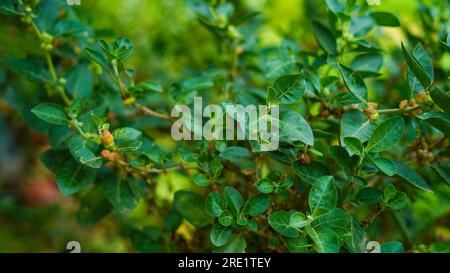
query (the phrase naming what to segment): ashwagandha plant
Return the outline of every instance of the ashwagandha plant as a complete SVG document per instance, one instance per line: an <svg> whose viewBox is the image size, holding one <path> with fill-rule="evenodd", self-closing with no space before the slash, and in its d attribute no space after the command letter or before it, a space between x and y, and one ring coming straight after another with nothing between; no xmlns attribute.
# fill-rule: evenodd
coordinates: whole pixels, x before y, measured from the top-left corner
<svg viewBox="0 0 450 273"><path fill-rule="evenodd" d="M239 1L188 0L199 21L217 42L219 53L211 68L174 83L147 80L136 82L135 72L126 65L134 47L128 38L119 38L109 41L98 39L99 35L74 8L61 1L0 0L1 24L16 24L22 33L32 33L33 41L41 48L25 58L2 56L1 65L39 87L39 96L21 95L21 106L16 109L32 127L45 121L44 131L51 146L41 157L44 164L53 172L62 196L72 195L80 202L79 221L93 224L112 212L136 251L152 252L366 252L368 242L376 240L382 232L390 241L381 242L381 252L426 251L449 251L448 243L430 244L422 236L436 219L413 219L414 201L422 191L433 192L444 202L448 202L450 110L448 56L450 48L449 4L444 1L434 1L431 5L419 4L421 33L415 35L391 13L373 10L366 1L344 0L325 0L312 19L304 20L317 42L304 46L302 40L284 42L277 48L262 48L255 34L261 22L259 14L249 10ZM171 140L170 129L175 120L170 111L177 104L191 105L197 95L210 104L278 105L281 111L279 118L280 142L278 150L261 152L256 141L234 140L197 140L176 142L176 148L169 151L160 147L151 136L162 135ZM192 186L176 191L170 199L159 199L158 187L169 181L160 179L161 175L173 172L190 178ZM402 28L405 40L393 49L385 48L380 28ZM142 202L148 204L152 222L145 225L136 224L126 216Z"/></svg>

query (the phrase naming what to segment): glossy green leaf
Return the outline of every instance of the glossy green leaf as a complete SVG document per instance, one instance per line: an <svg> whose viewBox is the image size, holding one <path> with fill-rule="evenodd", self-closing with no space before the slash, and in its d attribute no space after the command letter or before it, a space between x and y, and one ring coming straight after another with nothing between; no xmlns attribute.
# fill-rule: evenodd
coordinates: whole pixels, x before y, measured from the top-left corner
<svg viewBox="0 0 450 273"><path fill-rule="evenodd" d="M207 197L205 203L205 210L207 214L213 217L218 217L222 214L225 209L227 204L225 199L220 193L216 192L211 192Z"/></svg>
<svg viewBox="0 0 450 273"><path fill-rule="evenodd" d="M358 139L363 143L367 141L371 136L376 127L374 123L370 121L364 113L358 110L350 110L344 114L341 120L341 124L340 139L341 143L345 143L344 140L345 137L354 137Z"/></svg>
<svg viewBox="0 0 450 273"><path fill-rule="evenodd" d="M400 26L400 22L399 21L392 13L386 12L371 12L370 15L373 18L377 25L382 26L395 27Z"/></svg>
<svg viewBox="0 0 450 273"><path fill-rule="evenodd" d="M271 104L291 104L295 103L301 99L305 91L305 76L303 70L300 74L290 75L285 75L278 77L275 81L273 85L269 90L267 102Z"/></svg>
<svg viewBox="0 0 450 273"><path fill-rule="evenodd" d="M369 156L371 162L381 171L385 174L389 176L392 176L396 174L397 168L396 164L391 160L390 159L381 157L373 158Z"/></svg>
<svg viewBox="0 0 450 273"><path fill-rule="evenodd" d="M51 124L60 125L66 125L69 123L69 119L64 109L60 106L56 104L52 103L41 103L33 108L31 111L34 114L39 118Z"/></svg>
<svg viewBox="0 0 450 273"><path fill-rule="evenodd" d="M316 229L308 226L307 229L307 233L314 243L314 247L317 252L322 253L335 253L339 252L340 246L339 238L335 231L329 227L323 226Z"/></svg>
<svg viewBox="0 0 450 273"><path fill-rule="evenodd" d="M238 214L243 204L243 199L241 194L235 188L227 186L224 190L224 195L225 199L227 202L230 209L235 215Z"/></svg>
<svg viewBox="0 0 450 273"><path fill-rule="evenodd" d="M222 246L226 244L230 241L232 233L232 229L228 227L223 226L220 224L216 224L211 228L210 233L210 239L213 245L218 247Z"/></svg>
<svg viewBox="0 0 450 273"><path fill-rule="evenodd" d="M274 188L274 186L273 182L266 178L262 178L256 182L256 188L257 188L259 192L264 193L269 193L273 192Z"/></svg>
<svg viewBox="0 0 450 273"><path fill-rule="evenodd" d="M207 177L200 173L196 173L192 178L194 183L199 186L204 187L206 187L211 184L210 183L209 179Z"/></svg>
<svg viewBox="0 0 450 273"><path fill-rule="evenodd" d="M437 87L433 87L430 92L430 95L433 100L433 102L439 106L442 110L448 114L450 114L450 106L449 108L450 102L450 95L447 93L441 90Z"/></svg>
<svg viewBox="0 0 450 273"><path fill-rule="evenodd" d="M450 135L450 115L446 113L438 112L429 112L423 114L419 116L417 116L420 120L424 120L425 121L434 127L439 130L445 135Z"/></svg>
<svg viewBox="0 0 450 273"><path fill-rule="evenodd" d="M292 213L290 212L280 210L274 212L269 216L268 221L269 225L276 231L282 235L287 237L294 238L299 236L299 233L298 229L294 226L292 226L290 221ZM294 218L293 224L298 224L298 223Z"/></svg>
<svg viewBox="0 0 450 273"><path fill-rule="evenodd" d="M301 178L304 181L310 184L314 185L318 180L321 177L328 175L328 171L326 167L321 163L317 162L314 161L309 164L305 165L303 164L299 161L295 161L293 164L293 168L297 176Z"/></svg>
<svg viewBox="0 0 450 273"><path fill-rule="evenodd" d="M344 139L344 143L347 148L354 154L361 156L363 153L363 149L364 149L363 145L359 139L355 137L345 137Z"/></svg>
<svg viewBox="0 0 450 273"><path fill-rule="evenodd" d="M220 215L218 219L220 224L224 226L229 226L231 225L233 221L233 217L231 213L227 210L225 211L223 211Z"/></svg>
<svg viewBox="0 0 450 273"><path fill-rule="evenodd" d="M228 243L221 247L219 247L215 248L214 252L223 253L244 253L246 250L247 245L246 242L245 238L243 234L233 234L229 240Z"/></svg>
<svg viewBox="0 0 450 273"><path fill-rule="evenodd" d="M302 116L296 112L289 110L285 110L280 112L279 129L279 138L281 142L293 143L299 141L308 145L313 146L314 144L314 138L312 130L310 126Z"/></svg>
<svg viewBox="0 0 450 273"><path fill-rule="evenodd" d="M249 199L247 205L246 203L245 211L248 215L253 216L257 216L264 213L269 207L271 205L272 201L270 197L264 194L254 195L251 199Z"/></svg>
<svg viewBox="0 0 450 273"><path fill-rule="evenodd" d="M359 74L355 71L350 68L338 63L338 67L344 82L348 90L357 98L362 102L366 104L368 103L368 91L363 80Z"/></svg>
<svg viewBox="0 0 450 273"><path fill-rule="evenodd" d="M336 55L337 51L337 47L336 40L331 31L325 26L321 23L317 21L313 21L312 24L312 28L316 39L320 47L326 52L331 55Z"/></svg>
<svg viewBox="0 0 450 273"><path fill-rule="evenodd" d="M417 172L406 164L398 160L394 161L397 166L397 175L416 187L425 191L432 192L433 192L432 188L429 185Z"/></svg>
<svg viewBox="0 0 450 273"><path fill-rule="evenodd" d="M56 170L56 178L58 186L62 194L66 196L76 193L86 188L93 183L96 176L96 171L93 169L78 163L78 162L71 158L64 161Z"/></svg>
<svg viewBox="0 0 450 273"><path fill-rule="evenodd" d="M432 79L426 74L425 69L422 64L418 61L416 57L414 57L404 46L402 42L402 48L403 54L407 62L409 68L417 79L422 85L423 87L427 88L431 85L432 81Z"/></svg>
<svg viewBox="0 0 450 273"><path fill-rule="evenodd" d="M376 128L368 142L366 149L368 151L377 152L381 152L389 149L393 147L400 139L403 133L404 127L404 122L402 117L397 116L388 119L384 121Z"/></svg>
<svg viewBox="0 0 450 273"><path fill-rule="evenodd" d="M333 176L323 176L317 180L317 181L313 186L310 191L308 200L311 211L313 215L320 215L327 212L331 210L336 206L337 200L337 191L334 180Z"/></svg>
<svg viewBox="0 0 450 273"><path fill-rule="evenodd" d="M368 188L364 188L359 191L358 192L354 198L355 201L365 204L369 204L369 205L378 203L381 199L383 194L379 189L371 187L366 187Z"/></svg>

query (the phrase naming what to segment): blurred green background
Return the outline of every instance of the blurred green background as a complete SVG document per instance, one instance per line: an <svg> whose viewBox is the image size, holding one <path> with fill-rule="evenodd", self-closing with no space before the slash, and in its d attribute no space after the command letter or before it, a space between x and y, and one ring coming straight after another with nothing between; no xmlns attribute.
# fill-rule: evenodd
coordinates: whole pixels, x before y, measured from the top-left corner
<svg viewBox="0 0 450 273"><path fill-rule="evenodd" d="M38 132L30 130L20 118L10 115L12 110L0 95L0 252L65 252L66 243L73 240L80 241L83 252L114 252L133 251L128 240L121 236L117 219L111 214L94 225L83 225L79 223L79 204L72 197L60 198L53 176L38 162L39 154L46 149L46 142ZM159 80L167 85L184 77L192 71L203 71L216 65L221 56L211 35L196 19L194 12L190 10L185 0L81 0L81 6L75 7L100 36L109 37L123 36L129 38L134 46L134 52L127 64L135 69L138 81L145 79ZM264 46L276 46L288 39L309 50L318 50L308 22L311 6L319 7L315 11L320 12L323 0L245 0L240 3L247 8L262 13L256 18L262 25L255 34ZM9 56L20 57L40 50L39 45L33 42L32 34L24 35L20 27L2 23L5 17L0 17L0 57ZM441 196L419 192L413 207L417 216L435 214L437 218L447 217L450 210L449 189L442 183ZM413 0L381 0L382 4L374 9L393 12L412 32L419 32L417 2ZM186 178L176 174L160 176L163 182L157 192L163 197L170 198L170 193L189 184ZM129 222L158 221L162 219L152 219L148 204L142 203L126 218ZM386 29L376 35L386 35L384 47L397 47L403 36L400 28ZM443 228L438 233L425 236L448 238L449 229ZM5 92L5 71L0 69L0 92ZM187 234L190 227L186 225L178 232ZM170 148L170 142L156 140Z"/></svg>

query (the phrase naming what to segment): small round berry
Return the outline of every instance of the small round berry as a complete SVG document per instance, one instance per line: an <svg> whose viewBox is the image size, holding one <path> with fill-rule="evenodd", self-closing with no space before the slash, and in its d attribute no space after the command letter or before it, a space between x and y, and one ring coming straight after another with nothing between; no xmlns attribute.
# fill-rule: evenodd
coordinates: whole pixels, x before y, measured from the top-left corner
<svg viewBox="0 0 450 273"><path fill-rule="evenodd" d="M109 144L113 142L113 137L111 133L107 130L102 130L104 131L101 131L102 140L104 144Z"/></svg>
<svg viewBox="0 0 450 273"><path fill-rule="evenodd" d="M109 159L109 158L111 154L111 152L109 150L105 149L103 151L102 149L101 156L104 158Z"/></svg>
<svg viewBox="0 0 450 273"><path fill-rule="evenodd" d="M123 104L128 105L133 105L136 101L135 97L131 97L127 98L123 100Z"/></svg>

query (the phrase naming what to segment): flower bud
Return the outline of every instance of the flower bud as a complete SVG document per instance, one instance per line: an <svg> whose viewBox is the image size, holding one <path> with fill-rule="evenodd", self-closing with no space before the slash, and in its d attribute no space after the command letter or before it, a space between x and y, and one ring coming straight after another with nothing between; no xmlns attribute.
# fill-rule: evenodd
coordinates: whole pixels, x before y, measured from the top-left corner
<svg viewBox="0 0 450 273"><path fill-rule="evenodd" d="M109 158L111 154L111 152L109 150L105 149L103 151L102 149L101 155L103 158L108 159L109 159Z"/></svg>
<svg viewBox="0 0 450 273"><path fill-rule="evenodd" d="M111 133L107 130L103 130L102 132L101 130L101 135L103 143L105 144L109 144L113 142L113 137Z"/></svg>
<svg viewBox="0 0 450 273"><path fill-rule="evenodd" d="M123 104L127 105L131 105L135 103L136 100L135 97L130 97L128 98L127 98L123 100Z"/></svg>
<svg viewBox="0 0 450 273"><path fill-rule="evenodd" d="M404 110L407 108L408 102L407 100L402 100L399 105L399 109L403 111Z"/></svg>
<svg viewBox="0 0 450 273"><path fill-rule="evenodd" d="M416 97L416 101L421 104L424 103L427 96L427 93L425 92L421 92L419 93L418 93Z"/></svg>

